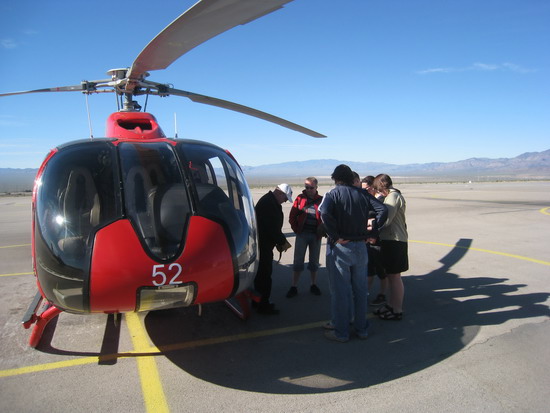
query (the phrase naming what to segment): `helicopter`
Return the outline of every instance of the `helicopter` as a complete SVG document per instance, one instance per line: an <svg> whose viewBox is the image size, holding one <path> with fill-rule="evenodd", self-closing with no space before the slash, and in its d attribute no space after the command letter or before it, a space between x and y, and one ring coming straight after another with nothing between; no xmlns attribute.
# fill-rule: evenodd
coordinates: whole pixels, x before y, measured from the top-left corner
<svg viewBox="0 0 550 413"><path fill-rule="evenodd" d="M38 170L32 194L32 263L38 291L23 319L23 327L32 329L28 346L38 346L46 325L62 312L74 314L140 312L194 306L223 300L242 318L248 317L251 288L258 266L257 230L253 199L241 167L230 152L208 142L167 137L153 114L142 111L136 96L181 96L197 102L231 110L262 119L319 139L324 135L276 116L232 102L177 89L170 85L147 80L150 71L164 69L188 51L219 34L279 9L292 0L200 0L160 32L140 53L129 68L108 70L109 79L82 82L76 85L5 93L0 93L0 97L33 93L77 91L87 95L105 92L117 93L118 111L108 116L105 137L84 139L65 143L51 150Z"/></svg>

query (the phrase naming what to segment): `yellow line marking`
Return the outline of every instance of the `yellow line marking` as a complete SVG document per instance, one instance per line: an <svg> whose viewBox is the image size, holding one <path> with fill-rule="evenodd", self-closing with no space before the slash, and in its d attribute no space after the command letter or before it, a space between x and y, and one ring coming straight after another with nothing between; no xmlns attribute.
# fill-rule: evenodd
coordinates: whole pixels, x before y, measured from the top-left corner
<svg viewBox="0 0 550 413"><path fill-rule="evenodd" d="M550 207L545 207L547 208L542 208L539 212L546 215L550 215Z"/></svg>
<svg viewBox="0 0 550 413"><path fill-rule="evenodd" d="M142 356L161 355L160 351L156 353L152 352L159 349L151 347L148 348L151 352L147 353L143 351L131 351L123 353L117 353L80 358L36 365L18 368L4 370L0 370L0 378L40 372L62 368L72 367L82 365L98 363L101 361L123 358L133 358Z"/></svg>
<svg viewBox="0 0 550 413"><path fill-rule="evenodd" d="M133 351L68 360L12 369L0 370L0 378L13 376L81 365L98 363L100 359L104 361L109 359L126 358L146 358L163 355L168 352L205 346L233 342L241 340L257 338L322 327L327 321L317 322L282 328L212 338L172 344L159 347L148 345L146 338L142 344ZM126 321L131 329L131 336L138 334L145 335L138 318L137 320L138 326L133 325L132 315L137 319L136 313L126 313ZM134 346L138 347L135 343Z"/></svg>
<svg viewBox="0 0 550 413"><path fill-rule="evenodd" d="M4 246L0 246L0 249L10 248L23 247L30 246L33 244L20 244L18 245L12 245Z"/></svg>
<svg viewBox="0 0 550 413"><path fill-rule="evenodd" d="M424 244L444 246L448 247L465 249L475 251L488 253L518 259L532 262L544 265L550 266L550 262L545 261L531 258L518 255L484 249L475 248L471 247L465 247L457 245L442 243L423 241L409 240L409 242Z"/></svg>
<svg viewBox="0 0 550 413"><path fill-rule="evenodd" d="M138 357L138 364L141 359L155 361L151 357L162 355L167 352L210 345L220 344L292 332L321 327L325 321L269 330L192 341L179 343L158 347L149 345L146 335L137 315L133 313L127 313L126 318L136 350L124 353L119 353L101 356L102 359ZM90 357L56 362L5 370L0 370L0 378L80 365L99 363L99 356ZM550 266L550 262L534 259L527 257L490 250L459 246L452 244L414 240L409 240L409 242L422 244L443 246L453 248L454 247L519 259ZM142 379L142 387L145 387L148 382L157 380L157 386L161 386L155 364L140 366L139 368ZM149 389L143 389L144 397L148 398ZM165 398L161 387L160 388L161 394ZM168 408L164 398L165 408ZM147 405L147 412L151 411ZM147 367L152 367L150 371Z"/></svg>
<svg viewBox="0 0 550 413"><path fill-rule="evenodd" d="M0 277L9 276L26 275L32 275L35 273L31 272L27 272L23 273L14 273L4 274L0 274Z"/></svg>
<svg viewBox="0 0 550 413"><path fill-rule="evenodd" d="M162 346L158 348L161 352L167 352L211 345L233 342L243 340L288 333L290 332L299 331L322 327L327 321L320 321L322 322L317 322L275 329L259 331L249 333L245 333L228 336L217 337L174 344Z"/></svg>
<svg viewBox="0 0 550 413"><path fill-rule="evenodd" d="M33 373L56 369L70 367L95 363L99 363L99 357L95 356L93 357L89 357L63 361L57 362L47 363L36 365L18 368L4 370L0 370L0 378L15 376L24 374Z"/></svg>
<svg viewBox="0 0 550 413"><path fill-rule="evenodd" d="M156 360L152 357L139 357L137 360L139 373L146 411L150 413L169 412L168 404L165 397L157 367ZM147 335L137 314L135 313L126 313L125 317L130 333L134 347L136 351L144 351L150 348Z"/></svg>

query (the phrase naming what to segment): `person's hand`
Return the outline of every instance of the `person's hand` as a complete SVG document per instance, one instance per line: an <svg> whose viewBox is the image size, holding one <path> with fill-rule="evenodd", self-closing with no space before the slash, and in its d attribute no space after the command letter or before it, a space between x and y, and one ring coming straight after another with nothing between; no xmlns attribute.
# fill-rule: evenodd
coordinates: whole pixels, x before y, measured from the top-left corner
<svg viewBox="0 0 550 413"><path fill-rule="evenodd" d="M350 242L349 240L341 239L341 238L337 240L336 243L337 244L345 245L346 244Z"/></svg>
<svg viewBox="0 0 550 413"><path fill-rule="evenodd" d="M292 247L290 243L287 241L286 240L284 244L280 244L276 245L276 249L280 252L285 252L290 248Z"/></svg>
<svg viewBox="0 0 550 413"><path fill-rule="evenodd" d="M375 220L374 218L370 218L369 220L368 218L367 225L367 231L372 231L373 229L374 222Z"/></svg>

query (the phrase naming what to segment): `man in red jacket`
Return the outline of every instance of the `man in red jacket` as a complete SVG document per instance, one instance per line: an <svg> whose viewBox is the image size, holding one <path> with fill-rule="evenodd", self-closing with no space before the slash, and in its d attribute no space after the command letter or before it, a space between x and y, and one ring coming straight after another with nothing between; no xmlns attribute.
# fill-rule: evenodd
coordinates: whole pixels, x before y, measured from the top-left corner
<svg viewBox="0 0 550 413"><path fill-rule="evenodd" d="M291 298L297 295L297 287L300 275L304 269L304 265L306 249L309 249L309 256L308 269L311 275L311 281L310 292L315 295L321 295L321 291L316 284L316 278L319 265L319 261L322 233L321 227L322 223L318 209L322 199L317 190L318 186L318 180L314 177L309 177L305 179L305 189L296 197L289 215L289 221L292 229L296 234L294 254L292 285L287 294L287 298Z"/></svg>

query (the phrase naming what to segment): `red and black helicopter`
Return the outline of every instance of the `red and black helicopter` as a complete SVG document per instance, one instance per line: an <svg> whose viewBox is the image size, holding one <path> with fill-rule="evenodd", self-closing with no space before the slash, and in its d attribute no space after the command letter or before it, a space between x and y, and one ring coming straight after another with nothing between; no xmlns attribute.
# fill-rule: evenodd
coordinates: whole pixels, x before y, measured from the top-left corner
<svg viewBox="0 0 550 413"><path fill-rule="evenodd" d="M36 175L32 205L32 243L33 267L39 290L23 321L24 328L34 327L28 344L37 347L46 324L63 311L76 314L95 313L113 314L182 307L237 298L246 314L248 291L257 270L257 237L253 200L241 168L230 153L210 143L166 137L153 115L142 111L135 96L182 96L197 102L232 110L266 120L314 137L325 137L316 132L264 112L224 100L176 89L169 85L146 80L150 71L164 69L185 53L209 39L235 26L246 23L280 8L292 0L202 0L195 4L157 35L137 57L130 68L109 70L110 80L84 81L77 85L0 94L4 96L30 93L76 91L88 94L110 91L119 95L119 111L108 116L105 137L74 141L55 148L47 156Z"/></svg>

